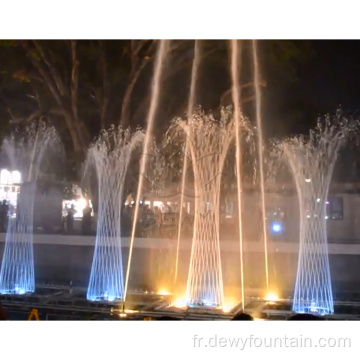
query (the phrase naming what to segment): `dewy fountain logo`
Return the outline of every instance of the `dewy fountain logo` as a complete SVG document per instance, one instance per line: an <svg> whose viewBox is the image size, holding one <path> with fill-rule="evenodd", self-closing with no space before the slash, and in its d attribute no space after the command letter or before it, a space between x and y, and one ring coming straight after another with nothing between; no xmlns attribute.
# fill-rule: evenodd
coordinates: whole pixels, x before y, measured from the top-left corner
<svg viewBox="0 0 360 360"><path fill-rule="evenodd" d="M282 337L257 337L253 334L247 337L222 337L215 334L214 336L206 338L201 337L196 333L192 338L192 346L196 348L236 348L242 351L248 348L295 348L349 348L352 346L350 338L334 338L330 337L326 338L322 337L318 338L312 337L304 337L300 335L296 337L289 337L285 335Z"/></svg>

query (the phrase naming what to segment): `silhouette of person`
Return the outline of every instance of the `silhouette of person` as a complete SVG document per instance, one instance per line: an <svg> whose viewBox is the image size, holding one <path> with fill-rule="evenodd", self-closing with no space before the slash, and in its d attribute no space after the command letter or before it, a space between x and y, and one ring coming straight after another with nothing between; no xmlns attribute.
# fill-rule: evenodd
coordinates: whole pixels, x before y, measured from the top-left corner
<svg viewBox="0 0 360 360"><path fill-rule="evenodd" d="M75 213L75 209L74 205L71 205L71 207L68 211L67 218L67 230L68 234L71 234L73 232L74 218Z"/></svg>
<svg viewBox="0 0 360 360"><path fill-rule="evenodd" d="M0 303L0 321L4 320L8 320L8 319L5 312L4 311L2 307L1 302Z"/></svg>
<svg viewBox="0 0 360 360"><path fill-rule="evenodd" d="M155 320L162 321L178 321L182 319L180 319L175 317L169 316L162 316L159 318Z"/></svg>
<svg viewBox="0 0 360 360"><path fill-rule="evenodd" d="M289 318L288 319L289 321L294 320L301 320L299 321L308 320L323 320L323 319L315 315L311 314L296 314L294 315L293 315Z"/></svg>
<svg viewBox="0 0 360 360"><path fill-rule="evenodd" d="M82 224L82 234L85 235L90 235L91 231L92 219L91 215L92 211L90 207L88 206L84 209L83 213Z"/></svg>
<svg viewBox="0 0 360 360"><path fill-rule="evenodd" d="M230 320L235 321L252 321L254 320L252 316L248 314L241 312L238 313Z"/></svg>
<svg viewBox="0 0 360 360"><path fill-rule="evenodd" d="M161 230L162 224L163 222L161 209L159 207L155 206L154 209L154 213L156 220L156 224L157 228L158 236L161 237Z"/></svg>
<svg viewBox="0 0 360 360"><path fill-rule="evenodd" d="M1 204L0 205L0 231L2 232L6 232L8 217L9 207L6 200L3 200Z"/></svg>

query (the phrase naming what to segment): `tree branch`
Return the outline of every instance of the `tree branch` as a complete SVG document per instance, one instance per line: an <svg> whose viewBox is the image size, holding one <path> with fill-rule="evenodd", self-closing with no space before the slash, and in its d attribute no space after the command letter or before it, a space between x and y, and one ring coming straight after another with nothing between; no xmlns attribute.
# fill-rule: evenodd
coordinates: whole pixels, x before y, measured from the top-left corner
<svg viewBox="0 0 360 360"><path fill-rule="evenodd" d="M220 99L220 106L224 106L223 105L226 99L230 94L231 96L232 88L230 88L224 92ZM254 86L255 86L254 82L249 82L242 85L240 85L240 90ZM265 87L266 86L266 82L264 81L262 81L261 86Z"/></svg>
<svg viewBox="0 0 360 360"><path fill-rule="evenodd" d="M33 40L35 47L40 55L42 59L49 69L50 72L61 96L65 96L67 92L66 86L65 85L61 78L61 77L56 68L49 58L46 54L45 51L41 45L39 41Z"/></svg>
<svg viewBox="0 0 360 360"><path fill-rule="evenodd" d="M48 75L46 71L43 67L38 59L34 56L33 51L30 47L26 41L22 41L20 42L32 64L39 73L43 79L44 82L48 88L55 99L59 106L63 107L64 105L61 96L58 92L57 88L54 85L52 78Z"/></svg>
<svg viewBox="0 0 360 360"><path fill-rule="evenodd" d="M131 97L136 84L139 79L142 72L145 67L150 61L150 56L153 51L157 42L153 41L148 50L146 55L142 58L140 65L137 65L141 49L144 45L143 41L137 46L133 43L134 51L134 56L132 55L132 70L129 78L129 82L127 87L123 98L121 110L120 121L121 125L125 128L129 125L130 115L130 107ZM133 65L135 61L135 65Z"/></svg>
<svg viewBox="0 0 360 360"><path fill-rule="evenodd" d="M72 61L71 82L71 105L73 117L76 122L78 121L77 97L78 95L78 83L79 71L78 73L79 62L77 56L77 45L76 41L71 40L71 55Z"/></svg>
<svg viewBox="0 0 360 360"><path fill-rule="evenodd" d="M59 78L59 74L47 57L40 44L37 45L36 50L33 50L26 41L22 41L21 43L34 67L39 73L53 96L60 109L57 113L63 117L67 128L70 134L76 155L79 160L86 150L87 146L87 138L88 132L78 118L77 99L78 75L78 66L75 42L71 44L72 52L72 74L70 82L71 84L71 93L65 89L64 82ZM49 68L47 72L44 64ZM52 74L49 75L48 71Z"/></svg>
<svg viewBox="0 0 360 360"><path fill-rule="evenodd" d="M77 52L77 40L71 40L71 55L72 61L71 84L71 98L72 120L75 126L83 151L86 152L88 144L89 138L89 134L82 121L80 120L78 112L78 90L79 68L79 62Z"/></svg>
<svg viewBox="0 0 360 360"><path fill-rule="evenodd" d="M100 108L100 118L101 128L105 128L105 120L108 106L109 102L109 89L110 91L109 80L108 71L106 57L104 46L102 41L99 41L99 46L100 52L99 50L102 75L103 89L101 99L102 100L98 101Z"/></svg>
<svg viewBox="0 0 360 360"><path fill-rule="evenodd" d="M41 109L37 110L31 114L31 115L26 118L26 122L30 122L39 117L42 115L42 111L40 110Z"/></svg>

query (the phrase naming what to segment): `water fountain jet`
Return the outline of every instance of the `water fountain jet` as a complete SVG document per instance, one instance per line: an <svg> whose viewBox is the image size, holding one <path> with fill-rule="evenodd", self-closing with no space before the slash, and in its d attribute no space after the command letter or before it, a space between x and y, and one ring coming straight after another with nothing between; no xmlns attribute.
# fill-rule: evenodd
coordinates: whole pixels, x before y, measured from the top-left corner
<svg viewBox="0 0 360 360"><path fill-rule="evenodd" d="M269 282L268 259L268 244L266 224L265 190L264 169L264 164L263 155L264 149L262 127L262 116L261 112L262 108L261 101L261 89L260 72L258 54L258 46L256 40L252 40L253 59L254 69L255 102L256 104L256 121L258 133L257 135L258 139L258 149L259 159L260 179L261 201L262 220L262 224L264 248L265 274L266 284L266 288L269 292Z"/></svg>
<svg viewBox="0 0 360 360"><path fill-rule="evenodd" d="M280 144L280 148L285 156L295 180L299 200L300 214L300 239L298 265L293 304L293 311L300 313L311 313L315 312L321 315L334 313L333 299L328 254L326 219L326 203L331 179L338 152L344 141L351 132L352 128L351 124L338 115L333 119L327 116L324 121L319 120L315 129L310 132L310 137L297 136L287 139Z"/></svg>
<svg viewBox="0 0 360 360"><path fill-rule="evenodd" d="M22 295L26 293L31 293L35 291L34 257L33 252L33 213L37 179L39 174L40 167L45 151L50 146L61 146L54 127L49 125L47 121L40 119L39 121L35 121L23 129L16 132L3 140L3 149L9 158L12 168L20 171L22 176L23 181L20 186L20 192L17 205L16 218L10 218L7 229L5 246L0 274L0 293L5 294L15 294Z"/></svg>
<svg viewBox="0 0 360 360"><path fill-rule="evenodd" d="M175 264L174 287L176 286L178 271L179 252L181 232L181 226L183 218L183 207L185 191L186 179L188 164L188 157L189 145L187 137L186 139L183 165L181 185L180 203L179 218L179 222L177 238L177 244ZM195 40L194 53L193 65L192 66L191 81L189 98L188 102L187 115L190 119L192 117L195 101L195 97L196 83L198 74L198 70L200 57L200 44L198 40Z"/></svg>
<svg viewBox="0 0 360 360"><path fill-rule="evenodd" d="M151 146L151 140L155 117L159 99L161 77L166 56L168 50L169 40L160 40L155 63L150 106L147 118L147 124L145 137L143 154L140 161L140 166L139 179L135 204L133 223L130 242L128 261L124 289L124 302L126 299L130 273L131 264L133 247L138 216L140 199L142 193L144 178L145 180L145 173L149 150Z"/></svg>
<svg viewBox="0 0 360 360"><path fill-rule="evenodd" d="M240 92L239 81L239 64L240 52L238 40L231 40L231 65L232 87L232 96L234 107L235 134L236 146L236 157L235 155L236 166L237 191L238 209L239 242L240 262L241 305L243 310L244 310L245 301L244 284L243 240L242 217L242 199L241 164L241 138L240 134L241 122Z"/></svg>
<svg viewBox="0 0 360 360"><path fill-rule="evenodd" d="M144 137L142 132L138 130L133 135L129 130L124 130L120 127L117 128L113 127L107 131L103 130L98 139L89 147L87 159L86 169L93 165L97 175L99 199L97 229L93 259L89 283L87 293L87 299L93 301L121 301L124 297L124 286L121 235L121 211L123 204L123 187L127 170L133 149L142 142Z"/></svg>
<svg viewBox="0 0 360 360"><path fill-rule="evenodd" d="M211 115L207 115L200 110L186 120L176 119L173 125L174 129L185 135L189 145L189 150L193 166L195 193L195 214L194 229L189 270L186 292L186 302L189 307L201 307L218 308L224 305L224 295L220 251L219 226L219 205L221 178L225 159L230 145L234 137L234 121L232 112L227 109L222 109L221 119L217 120Z"/></svg>

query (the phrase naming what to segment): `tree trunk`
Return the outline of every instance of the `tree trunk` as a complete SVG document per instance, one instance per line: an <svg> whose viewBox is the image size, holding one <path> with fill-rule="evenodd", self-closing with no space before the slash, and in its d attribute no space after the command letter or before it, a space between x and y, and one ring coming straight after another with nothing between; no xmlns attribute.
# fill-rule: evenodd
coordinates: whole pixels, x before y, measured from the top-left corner
<svg viewBox="0 0 360 360"><path fill-rule="evenodd" d="M130 78L130 82L127 87L123 100L122 104L121 113L120 124L121 124L123 128L127 128L130 124L130 106L131 98L135 85L138 80L141 73L148 61L144 60L143 61L140 67L134 72Z"/></svg>
<svg viewBox="0 0 360 360"><path fill-rule="evenodd" d="M78 129L73 122L73 120L70 114L65 114L67 115L64 115L66 123L68 124L68 128L70 135L72 141L76 165L79 165L85 158L86 153L87 149L87 144L85 145L83 137L82 137L81 133L79 133Z"/></svg>

